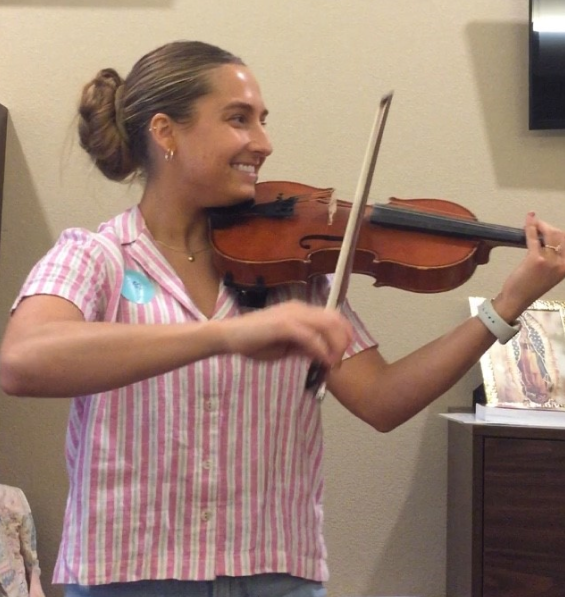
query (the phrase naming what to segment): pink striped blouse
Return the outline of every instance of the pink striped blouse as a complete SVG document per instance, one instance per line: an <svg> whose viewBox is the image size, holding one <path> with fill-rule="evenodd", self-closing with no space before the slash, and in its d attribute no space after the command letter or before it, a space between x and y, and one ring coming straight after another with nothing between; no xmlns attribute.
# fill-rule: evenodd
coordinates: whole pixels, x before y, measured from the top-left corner
<svg viewBox="0 0 565 597"><path fill-rule="evenodd" d="M320 403L303 391L309 361L296 357L265 363L235 355L220 355L113 391L73 398L66 439L66 457L70 484L61 543L54 576L54 583L100 584L151 579L207 580L220 575L238 576L282 571L314 580L327 580L326 551L322 534L322 432ZM204 316L194 306L175 272L157 249L136 206L100 227L98 233L73 228L64 232L52 250L32 270L15 304L28 295L43 294L58 295L76 304L87 321L114 321L124 323L166 323L204 320ZM295 298L324 305L328 287L327 277L320 277L314 284L282 287L269 293L269 304ZM376 344L348 304L343 308L357 332L347 356ZM213 319L235 317L241 312L232 292L222 285ZM133 272L142 275L142 287L154 289L154 296L136 301L124 289Z"/></svg>

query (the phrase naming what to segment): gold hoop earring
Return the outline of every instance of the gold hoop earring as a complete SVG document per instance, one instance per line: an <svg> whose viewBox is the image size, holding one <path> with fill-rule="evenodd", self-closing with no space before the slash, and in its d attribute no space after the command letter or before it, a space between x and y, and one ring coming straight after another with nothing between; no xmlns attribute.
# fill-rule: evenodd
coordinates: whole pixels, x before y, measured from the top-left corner
<svg viewBox="0 0 565 597"><path fill-rule="evenodd" d="M175 150L170 148L166 150L165 155L164 154L165 161L169 161L168 162L172 160L175 154Z"/></svg>

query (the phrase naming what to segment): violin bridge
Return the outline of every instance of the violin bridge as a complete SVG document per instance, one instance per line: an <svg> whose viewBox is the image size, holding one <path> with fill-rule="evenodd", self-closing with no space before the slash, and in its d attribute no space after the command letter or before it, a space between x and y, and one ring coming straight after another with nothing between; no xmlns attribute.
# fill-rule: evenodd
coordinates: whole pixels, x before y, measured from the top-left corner
<svg viewBox="0 0 565 597"><path fill-rule="evenodd" d="M328 226L331 226L333 223L333 219L335 214L337 210L338 203L337 198L332 194L328 203Z"/></svg>

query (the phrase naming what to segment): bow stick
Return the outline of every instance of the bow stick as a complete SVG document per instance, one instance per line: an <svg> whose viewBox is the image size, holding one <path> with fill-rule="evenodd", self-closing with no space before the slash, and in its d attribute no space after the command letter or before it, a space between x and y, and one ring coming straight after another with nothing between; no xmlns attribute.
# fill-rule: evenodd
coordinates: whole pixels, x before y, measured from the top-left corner
<svg viewBox="0 0 565 597"><path fill-rule="evenodd" d="M326 305L326 309L340 309L345 299L353 266L355 251L374 172L388 113L393 96L392 92L381 98L367 147L361 171L339 254L333 279ZM317 363L313 363L308 373L306 387L314 392L315 398L322 401L326 392L325 378L327 371Z"/></svg>

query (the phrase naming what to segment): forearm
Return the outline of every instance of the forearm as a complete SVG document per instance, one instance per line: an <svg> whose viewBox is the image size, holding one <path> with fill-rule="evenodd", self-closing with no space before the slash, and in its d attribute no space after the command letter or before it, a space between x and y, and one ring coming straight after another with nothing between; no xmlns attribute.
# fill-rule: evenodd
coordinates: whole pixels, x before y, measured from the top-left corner
<svg viewBox="0 0 565 597"><path fill-rule="evenodd" d="M35 326L24 338L12 343L9 351L3 348L0 365L0 375L3 389L9 394L26 396L65 397L95 393L126 385L167 372L200 359L222 351L221 337L214 322L162 325L129 325L113 323L89 323L77 321L49 322Z"/></svg>
<svg viewBox="0 0 565 597"><path fill-rule="evenodd" d="M405 357L391 364L386 363L376 349L352 358L342 366L342 370L332 374L330 388L339 400L356 415L380 431L389 431L406 421L448 390L474 365L496 340L495 336L478 317L471 317L451 331ZM562 279L565 273L565 265L554 250L541 250L533 215L529 215L526 228L529 250L528 254L520 266L506 280L501 291L491 303L495 314L502 322L502 329L506 328L538 297ZM556 234L545 225L539 227L551 235Z"/></svg>
<svg viewBox="0 0 565 597"><path fill-rule="evenodd" d="M67 397L95 393L131 384L217 354L240 354L251 358L271 360L295 354L299 354L329 366L339 362L351 339L350 325L338 312L308 305L299 301L292 301L232 318L173 324L135 324L85 322L80 311L61 298L34 297L25 301L17 310L9 323L0 353L0 381L5 392L16 395L50 397Z"/></svg>
<svg viewBox="0 0 565 597"><path fill-rule="evenodd" d="M387 363L376 349L371 349L346 360L339 369L331 372L329 387L333 394L353 413L379 431L390 431L411 418L452 387L477 362L480 357L494 342L495 338L477 318L468 319L448 333L436 339L406 356L392 363Z"/></svg>
<svg viewBox="0 0 565 597"><path fill-rule="evenodd" d="M385 391L378 389L382 409L374 415L386 421L389 428L394 428L408 420L446 392L464 376L478 361L483 354L496 340L477 318L473 317L468 319L456 328L389 366L384 382Z"/></svg>
<svg viewBox="0 0 565 597"><path fill-rule="evenodd" d="M385 401L388 407L385 418L389 421L393 428L406 421L448 390L467 373L467 372L493 344L498 339L489 329L488 321L483 323L479 317L471 317L447 334L435 340L388 367L389 388L396 388L396 404L392 406ZM509 329L514 322L536 297L532 292L532 286L514 287L508 282L492 302L493 316ZM545 265L545 260L540 260L540 265Z"/></svg>

